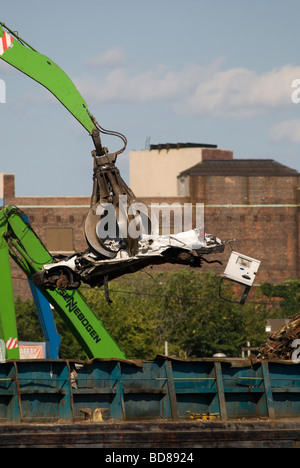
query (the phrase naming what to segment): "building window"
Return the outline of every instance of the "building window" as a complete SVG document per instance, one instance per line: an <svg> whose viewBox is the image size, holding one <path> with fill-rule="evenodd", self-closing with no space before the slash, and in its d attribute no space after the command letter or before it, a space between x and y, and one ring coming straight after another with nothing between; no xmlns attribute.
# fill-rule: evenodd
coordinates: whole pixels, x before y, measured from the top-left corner
<svg viewBox="0 0 300 468"><path fill-rule="evenodd" d="M73 239L73 228L48 228L46 231L46 242L47 248L50 253L70 253L74 252Z"/></svg>
<svg viewBox="0 0 300 468"><path fill-rule="evenodd" d="M181 191L181 196L186 196L186 182L184 178L182 178L180 179Z"/></svg>

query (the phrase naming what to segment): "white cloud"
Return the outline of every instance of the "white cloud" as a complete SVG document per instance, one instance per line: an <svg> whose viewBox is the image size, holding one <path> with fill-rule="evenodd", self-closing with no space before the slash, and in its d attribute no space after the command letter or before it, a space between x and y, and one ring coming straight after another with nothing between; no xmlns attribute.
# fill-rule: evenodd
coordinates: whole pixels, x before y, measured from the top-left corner
<svg viewBox="0 0 300 468"><path fill-rule="evenodd" d="M290 65L264 73L259 74L251 70L240 68L231 69L224 71L217 70L208 80L199 82L195 90L193 90L188 100L183 100L176 108L187 114L201 114L206 113L210 115L221 117L251 117L268 111L275 108L291 106L291 95L292 93L291 84L294 78L300 75L300 67L288 66Z"/></svg>
<svg viewBox="0 0 300 468"><path fill-rule="evenodd" d="M300 144L300 120L295 119L293 120L283 121L275 125L271 128L269 132L269 136L270 140L277 143L281 142L297 144Z"/></svg>
<svg viewBox="0 0 300 468"><path fill-rule="evenodd" d="M217 60L206 68L193 64L188 65L175 72L162 65L140 72L135 73L125 67L118 67L109 72L104 80L87 74L74 80L76 85L84 96L91 97L101 102L106 101L128 101L138 103L142 103L154 101L169 101L175 104L179 100L188 98L201 80L207 80L211 74L216 68Z"/></svg>
<svg viewBox="0 0 300 468"><path fill-rule="evenodd" d="M122 65L124 65L127 61L126 55L125 55L123 50L121 46L116 46L108 50L103 54L97 57L91 57L86 59L86 63L88 66L95 67L114 67Z"/></svg>
<svg viewBox="0 0 300 468"><path fill-rule="evenodd" d="M195 64L189 64L176 71L170 70L167 66L163 65L140 72L135 73L124 67L120 66L110 71L105 78L98 79L90 75L79 77L75 82L82 93L87 99L92 98L100 102L123 101L138 103L159 102L169 102L176 113L187 115L206 115L218 117L250 117L267 112L272 109L291 106L292 81L300 76L300 66L288 65L262 73L244 68L221 69L222 62L218 60L206 67Z"/></svg>

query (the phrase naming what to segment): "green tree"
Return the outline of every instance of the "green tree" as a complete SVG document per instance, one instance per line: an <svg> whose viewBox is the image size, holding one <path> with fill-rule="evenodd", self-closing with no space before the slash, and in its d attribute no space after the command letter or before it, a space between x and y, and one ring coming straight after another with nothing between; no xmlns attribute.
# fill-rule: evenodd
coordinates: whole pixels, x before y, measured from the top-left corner
<svg viewBox="0 0 300 468"><path fill-rule="evenodd" d="M140 281L135 281L134 284L129 280L111 282L110 289L110 297L113 303L109 305L106 301L103 291L95 289L87 290L82 291L87 301L94 312L102 322L105 327L121 348L125 353L128 358L145 358L154 357L158 351L156 335L157 324L155 319L156 315L155 303L146 296L147 287Z"/></svg>
<svg viewBox="0 0 300 468"><path fill-rule="evenodd" d="M19 341L34 341L39 342L44 341L44 338L36 310L33 300L27 300L23 301L19 296L15 302L15 309Z"/></svg>
<svg viewBox="0 0 300 468"><path fill-rule="evenodd" d="M264 284L260 287L254 288L245 305L224 301L219 298L219 277L213 273L183 268L166 273L151 273L139 272L121 278L110 283L109 287L112 304L107 303L103 289L91 289L82 287L81 291L92 309L129 359L152 359L158 354L164 354L164 342L168 340L169 354L191 358L211 357L215 352L223 352L229 357L237 357L241 355L241 349L249 340L252 346L260 346L266 339L265 325L268 318L287 318L300 310L300 281L288 281L278 285ZM26 341L43 341L43 336L33 301L22 301L19 297L16 306L19 339ZM57 329L61 336L60 358L85 359L85 354L58 314L54 312ZM229 282L224 284L223 296L231 300L237 300L235 285Z"/></svg>
<svg viewBox="0 0 300 468"><path fill-rule="evenodd" d="M221 352L231 356L240 355L240 349L247 341L244 319L244 311L241 306L228 302L220 300L218 296L220 278L211 273L197 273L193 270L180 270L174 274L168 275L165 282L166 286L166 298L161 313L165 336L170 344L170 350L179 356L198 357L211 357L214 353ZM227 297L235 301L235 297L229 285L225 285Z"/></svg>
<svg viewBox="0 0 300 468"><path fill-rule="evenodd" d="M253 346L258 346L265 338L265 325L268 314L266 307L254 304L248 304L244 306L220 300L218 294L220 278L212 273L201 273L188 269L183 269L162 274L153 274L151 278L147 277L141 272L110 283L110 293L113 303L110 307L106 304L102 293L96 290L85 291L85 295L92 308L101 319L104 325L116 340L128 357L145 358L151 359L155 354L162 354L164 350L164 342L168 341L169 353L184 357L208 357L217 352L223 352L230 356L240 356L242 347L250 340ZM229 299L236 300L235 294L231 284L225 284L225 294Z"/></svg>
<svg viewBox="0 0 300 468"><path fill-rule="evenodd" d="M279 284L262 283L261 290L264 295L271 299L273 299L277 302L281 312L282 318L287 318L297 313L299 313L300 309L300 281L296 280L288 280L284 282Z"/></svg>

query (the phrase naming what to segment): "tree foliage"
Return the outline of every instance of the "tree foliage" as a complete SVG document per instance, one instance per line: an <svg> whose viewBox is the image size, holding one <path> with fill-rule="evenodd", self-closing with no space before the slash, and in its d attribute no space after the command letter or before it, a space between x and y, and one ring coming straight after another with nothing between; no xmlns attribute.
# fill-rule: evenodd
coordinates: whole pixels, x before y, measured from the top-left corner
<svg viewBox="0 0 300 468"><path fill-rule="evenodd" d="M279 284L264 283L261 287L263 294L269 298L277 298L281 299L279 305L280 308L284 317L288 317L294 315L300 311L300 281L294 280L289 280Z"/></svg>
<svg viewBox="0 0 300 468"><path fill-rule="evenodd" d="M22 301L20 297L18 297L15 303L15 308L16 318L18 330L18 337L19 341L35 341L39 342L44 341L44 339L41 327L39 321L34 302L30 300Z"/></svg>
<svg viewBox="0 0 300 468"><path fill-rule="evenodd" d="M292 315L300 309L299 297L300 281L289 281L279 285L264 284L255 290L244 306L219 299L219 277L211 273L205 273L190 269L181 269L172 272L149 275L141 272L126 276L109 284L112 305L107 304L103 290L82 288L82 292L87 302L128 358L152 359L158 354L164 354L164 342L168 342L169 354L191 358L212 357L214 353L223 352L229 357L241 357L241 348L250 341L252 346L260 346L266 339L265 325L268 318L285 318ZM19 340L42 341L42 336L34 306L31 301L22 302L19 298L16 305L19 335ZM55 319L58 331L62 338L60 358L70 358L85 359L84 353L70 332L55 312ZM237 300L235 288L230 284L225 284L225 292L228 299Z"/></svg>

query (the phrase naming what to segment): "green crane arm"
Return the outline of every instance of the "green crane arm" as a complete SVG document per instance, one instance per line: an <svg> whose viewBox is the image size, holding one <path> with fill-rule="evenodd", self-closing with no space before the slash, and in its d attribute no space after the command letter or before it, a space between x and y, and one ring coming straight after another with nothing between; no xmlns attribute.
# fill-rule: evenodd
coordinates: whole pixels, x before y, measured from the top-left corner
<svg viewBox="0 0 300 468"><path fill-rule="evenodd" d="M16 325L13 311L14 307L9 259L9 255L25 273L30 280L35 273L42 271L44 264L54 263L55 261L32 229L25 214L16 207L5 207L0 210L0 339L5 341L16 338ZM90 308L78 290L70 291L56 289L50 290L39 288L41 292L60 315L85 352L88 358L108 358L125 359L125 356L103 325ZM17 358L15 349L8 354L8 358L12 359Z"/></svg>
<svg viewBox="0 0 300 468"><path fill-rule="evenodd" d="M86 103L72 81L61 68L46 56L41 54L28 44L16 33L7 27L4 23L0 22L0 58L42 85L50 91L69 111L83 126L91 135L96 128L96 124L93 117L89 111Z"/></svg>

